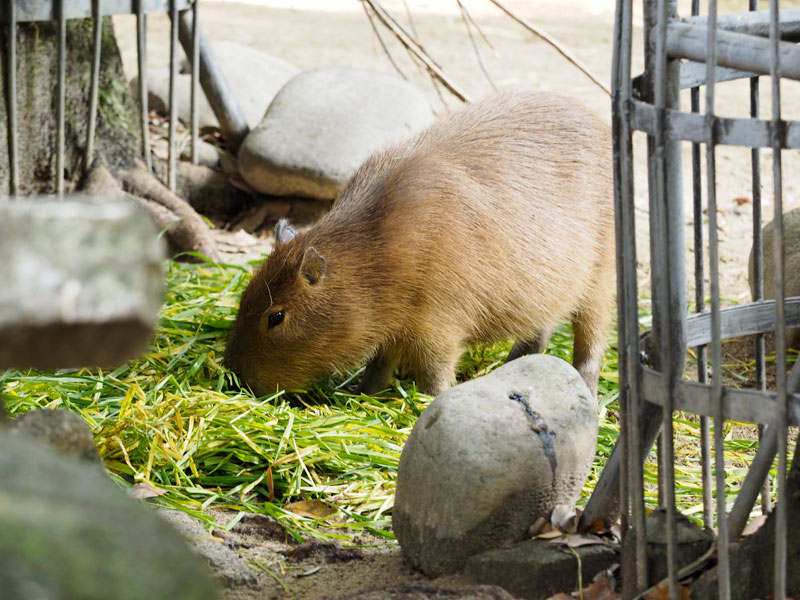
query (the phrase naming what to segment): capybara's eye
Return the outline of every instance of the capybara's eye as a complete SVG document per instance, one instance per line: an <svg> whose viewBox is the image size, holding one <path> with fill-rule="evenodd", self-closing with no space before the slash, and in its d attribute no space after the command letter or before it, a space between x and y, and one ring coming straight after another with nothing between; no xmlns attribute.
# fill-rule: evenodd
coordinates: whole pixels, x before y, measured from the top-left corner
<svg viewBox="0 0 800 600"><path fill-rule="evenodd" d="M279 310L268 315L268 328L272 328L278 325L283 322L285 314L283 310Z"/></svg>

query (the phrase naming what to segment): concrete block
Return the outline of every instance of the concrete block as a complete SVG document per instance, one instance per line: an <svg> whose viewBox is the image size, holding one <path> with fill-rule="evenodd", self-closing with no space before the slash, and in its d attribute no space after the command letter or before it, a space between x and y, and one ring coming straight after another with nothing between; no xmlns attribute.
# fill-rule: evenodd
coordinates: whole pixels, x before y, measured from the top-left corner
<svg viewBox="0 0 800 600"><path fill-rule="evenodd" d="M616 552L608 546L601 544L581 546L571 549L565 545L534 539L517 543L507 548L489 551L469 558L466 562L464 573L468 579L478 584L499 585L514 596L530 600L543 600L559 592L569 593L578 588L578 568L581 573L584 586L588 586L595 575L618 561ZM574 554L573 549L580 557L580 567Z"/></svg>
<svg viewBox="0 0 800 600"><path fill-rule="evenodd" d="M164 245L151 218L129 202L70 197L62 201L30 198L0 201L0 332L0 368L29 367L46 369L85 366L115 366L142 352L149 341L163 298L163 273Z"/></svg>

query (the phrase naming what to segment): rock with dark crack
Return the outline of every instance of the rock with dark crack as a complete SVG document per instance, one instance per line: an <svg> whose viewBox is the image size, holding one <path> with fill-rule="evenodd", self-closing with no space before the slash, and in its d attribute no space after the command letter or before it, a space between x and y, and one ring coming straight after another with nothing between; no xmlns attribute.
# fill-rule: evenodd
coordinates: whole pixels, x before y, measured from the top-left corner
<svg viewBox="0 0 800 600"><path fill-rule="evenodd" d="M460 570L469 556L523 539L532 523L539 517L548 517L557 504L575 504L591 467L595 452L598 427L597 403L576 370L562 360L548 355L531 355L514 360L489 375L457 386L442 394L427 408L414 427L401 456L392 526L407 559L430 577Z"/></svg>

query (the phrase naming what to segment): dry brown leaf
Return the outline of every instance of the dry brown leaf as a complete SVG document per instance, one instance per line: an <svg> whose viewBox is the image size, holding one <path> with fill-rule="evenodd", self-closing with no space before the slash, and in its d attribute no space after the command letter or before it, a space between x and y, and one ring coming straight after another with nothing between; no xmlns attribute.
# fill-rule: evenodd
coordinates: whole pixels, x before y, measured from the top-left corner
<svg viewBox="0 0 800 600"><path fill-rule="evenodd" d="M551 516L551 525L555 528L565 532L574 532L577 527L577 515L573 507L566 504L558 504L553 510Z"/></svg>
<svg viewBox="0 0 800 600"><path fill-rule="evenodd" d="M319 500L302 500L285 505L284 509L301 516L313 519L326 519L336 514L338 510Z"/></svg>
<svg viewBox="0 0 800 600"><path fill-rule="evenodd" d="M580 529L580 533L602 533L606 532L606 527L605 523L603 519L599 517L592 522L586 525Z"/></svg>
<svg viewBox="0 0 800 600"><path fill-rule="evenodd" d="M544 539L551 540L556 538L560 538L566 534L556 529L555 529L541 533L532 539Z"/></svg>
<svg viewBox="0 0 800 600"><path fill-rule="evenodd" d="M563 536L557 539L553 539L550 543L559 543L567 545L571 547L576 548L583 546L596 545L609 545L608 542L594 535L589 535L574 533L563 535Z"/></svg>
<svg viewBox="0 0 800 600"><path fill-rule="evenodd" d="M539 517L529 528L528 533L530 537L535 537L540 534L548 531L552 530L549 521L543 517Z"/></svg>
<svg viewBox="0 0 800 600"><path fill-rule="evenodd" d="M167 492L158 489L145 482L141 482L135 484L131 489L129 493L130 496L135 499L146 499L163 495Z"/></svg>
<svg viewBox="0 0 800 600"><path fill-rule="evenodd" d="M590 585L583 589L583 600L617 600L622 598L621 594L613 590L610 581L606 575L598 578Z"/></svg>
<svg viewBox="0 0 800 600"><path fill-rule="evenodd" d="M646 593L644 597L645 600L669 600L669 586L665 584L658 584ZM678 591L678 596L680 600L691 600L691 593L689 588L679 584Z"/></svg>

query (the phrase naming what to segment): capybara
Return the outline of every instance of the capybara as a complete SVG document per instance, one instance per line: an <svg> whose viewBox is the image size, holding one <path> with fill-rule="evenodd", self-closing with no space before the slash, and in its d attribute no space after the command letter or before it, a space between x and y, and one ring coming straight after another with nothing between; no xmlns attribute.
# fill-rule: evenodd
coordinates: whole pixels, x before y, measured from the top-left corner
<svg viewBox="0 0 800 600"><path fill-rule="evenodd" d="M360 167L337 198L330 212L308 231L297 235L284 221L277 226L275 248L244 291L226 351L225 361L257 395L305 385L314 379L367 361L359 391L372 394L385 386L397 366L407 367L421 392L436 395L454 383L455 366L467 343L516 337L507 359L543 351L558 320L570 316L574 330L574 365L595 395L604 351L615 289L613 203L610 130L596 115L566 99L555 95L516 92L496 96L450 115L409 140L376 152Z"/></svg>

